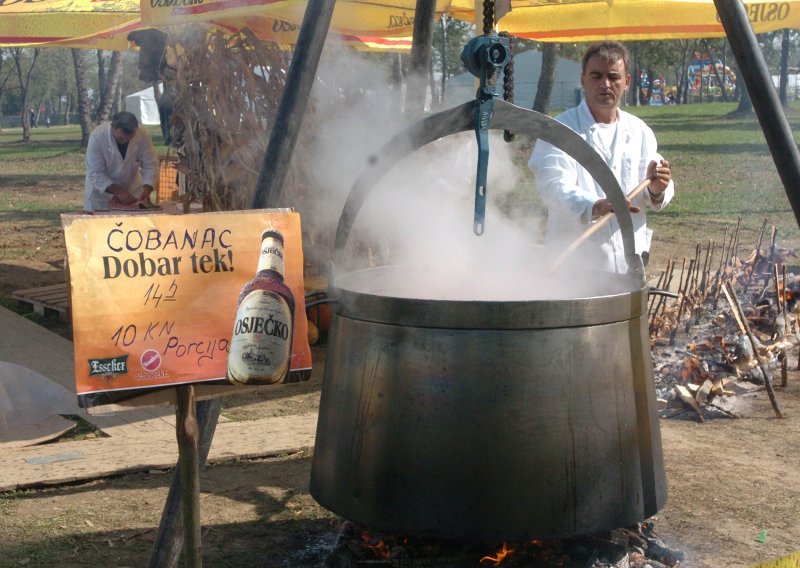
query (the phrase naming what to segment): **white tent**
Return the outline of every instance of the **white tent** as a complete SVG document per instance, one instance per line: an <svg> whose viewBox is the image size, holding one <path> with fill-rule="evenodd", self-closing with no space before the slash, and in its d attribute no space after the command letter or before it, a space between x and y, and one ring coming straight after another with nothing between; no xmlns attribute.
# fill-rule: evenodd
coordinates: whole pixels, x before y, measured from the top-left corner
<svg viewBox="0 0 800 568"><path fill-rule="evenodd" d="M141 124L148 125L159 125L160 123L158 110L154 95L153 86L146 89L132 94L125 97L125 109L135 115Z"/></svg>

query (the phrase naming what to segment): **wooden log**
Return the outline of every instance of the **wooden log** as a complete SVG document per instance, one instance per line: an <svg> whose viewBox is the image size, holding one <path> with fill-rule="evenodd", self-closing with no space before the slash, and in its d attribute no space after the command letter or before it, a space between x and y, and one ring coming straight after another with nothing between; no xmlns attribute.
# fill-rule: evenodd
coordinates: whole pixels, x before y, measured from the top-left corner
<svg viewBox="0 0 800 568"><path fill-rule="evenodd" d="M202 554L199 491L199 474L200 470L199 459L199 430L196 418L194 385L189 384L178 386L176 406L176 426L179 455L178 461L181 483L181 496L185 542L185 553L186 565L190 568L200 568L202 564Z"/></svg>
<svg viewBox="0 0 800 568"><path fill-rule="evenodd" d="M771 374L764 364L761 357L758 352L758 347L747 320L742 311L738 299L732 286L728 284L722 288L724 292L733 312L737 322L744 331L751 344L754 356L764 377L766 389L777 418L784 418L783 414L774 392Z"/></svg>
<svg viewBox="0 0 800 568"><path fill-rule="evenodd" d="M149 563L149 568L175 568L178 564L184 541L183 523L178 520L182 518L181 489L182 485L181 481L180 468L176 467L173 478L163 511L156 538L154 542ZM196 406L197 421L200 429L200 438L199 461L201 469L205 466L222 406L222 399L213 399L206 401L200 401Z"/></svg>

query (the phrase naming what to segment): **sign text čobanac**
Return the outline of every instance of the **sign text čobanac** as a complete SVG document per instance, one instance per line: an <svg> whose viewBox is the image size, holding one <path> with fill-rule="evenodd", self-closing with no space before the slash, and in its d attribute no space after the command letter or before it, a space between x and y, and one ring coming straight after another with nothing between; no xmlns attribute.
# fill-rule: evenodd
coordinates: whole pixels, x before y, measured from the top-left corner
<svg viewBox="0 0 800 568"><path fill-rule="evenodd" d="M289 381L307 377L311 365L304 306L302 241L299 214L289 210L258 210L252 211L179 215L64 215L62 219L69 261L77 396L82 407L88 407L121 401L159 387L191 383L225 383L227 359L239 292L252 277L259 260L261 235L267 227L281 232L285 240L285 280L296 302Z"/></svg>

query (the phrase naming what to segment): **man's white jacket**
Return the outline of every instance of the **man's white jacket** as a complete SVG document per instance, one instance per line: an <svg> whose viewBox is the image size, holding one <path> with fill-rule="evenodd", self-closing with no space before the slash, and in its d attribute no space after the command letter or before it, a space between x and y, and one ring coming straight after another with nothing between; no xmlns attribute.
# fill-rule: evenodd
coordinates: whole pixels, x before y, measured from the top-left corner
<svg viewBox="0 0 800 568"><path fill-rule="evenodd" d="M605 194L589 173L566 153L543 141L538 141L528 164L536 176L537 186L548 208L546 243L562 248L568 245L590 227L592 206L598 199L605 198ZM604 153L598 133L599 128L586 103L582 101L579 105L563 113L555 118L575 131L605 159L626 195L645 178L649 161L663 159L657 151L657 143L652 130L640 119L618 108L616 139L612 156ZM616 272L627 271L621 232L615 218L579 249L590 254L589 262L598 268ZM652 231L647 228L645 205L657 210L663 208L674 196L674 184L670 181L661 203L653 204L646 189L632 204L640 207L640 212L631 214L633 225L636 254L649 250Z"/></svg>
<svg viewBox="0 0 800 568"><path fill-rule="evenodd" d="M86 174L84 194L84 210L91 211L109 208L110 193L106 193L106 188L113 184L117 184L127 189L137 197L141 194L143 184L156 188L158 179L158 157L148 132L140 126L133 137L129 142L125 159L123 159L111 131L111 122L106 122L95 128L90 135L86 155Z"/></svg>

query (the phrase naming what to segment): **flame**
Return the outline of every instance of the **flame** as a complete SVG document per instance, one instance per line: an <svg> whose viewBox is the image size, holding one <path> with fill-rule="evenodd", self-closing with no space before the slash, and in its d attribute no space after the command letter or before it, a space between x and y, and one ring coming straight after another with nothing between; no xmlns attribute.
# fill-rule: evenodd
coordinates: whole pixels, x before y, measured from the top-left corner
<svg viewBox="0 0 800 568"><path fill-rule="evenodd" d="M379 539L377 543L372 544L373 536L367 529L363 529L360 534L361 539L364 546L373 552L376 559L382 558L388 560L391 556L391 547Z"/></svg>
<svg viewBox="0 0 800 568"><path fill-rule="evenodd" d="M389 545L380 540L377 544L373 545L367 544L365 546L372 551L376 558L390 559L391 553L391 549Z"/></svg>
<svg viewBox="0 0 800 568"><path fill-rule="evenodd" d="M514 553L516 549L513 547L509 548L505 542L504 542L500 550L497 551L495 556L485 556L480 559L480 564L485 564L492 563L492 565L497 566L501 564L506 557Z"/></svg>

